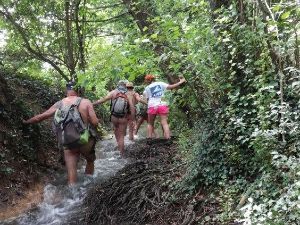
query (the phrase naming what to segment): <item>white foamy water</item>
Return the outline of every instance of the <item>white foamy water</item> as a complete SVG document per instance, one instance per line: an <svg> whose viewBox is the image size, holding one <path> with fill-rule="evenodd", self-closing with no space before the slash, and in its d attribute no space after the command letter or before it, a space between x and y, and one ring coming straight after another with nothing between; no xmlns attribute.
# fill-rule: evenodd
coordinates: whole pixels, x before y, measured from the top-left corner
<svg viewBox="0 0 300 225"><path fill-rule="evenodd" d="M9 220L0 222L3 225L59 225L66 224L72 214L80 213L81 205L88 190L96 184L112 176L127 163L126 159L122 159L117 148L115 139L111 137L106 140L98 142L96 146L96 154L97 158L95 162L95 170L93 176L84 174L85 164L78 171L78 184L71 187L67 185L66 171L64 174L58 174L56 180L50 184L46 185L44 189L44 196L43 201L37 207L37 208L17 218L13 218ZM131 143L126 137L125 144L127 145Z"/></svg>

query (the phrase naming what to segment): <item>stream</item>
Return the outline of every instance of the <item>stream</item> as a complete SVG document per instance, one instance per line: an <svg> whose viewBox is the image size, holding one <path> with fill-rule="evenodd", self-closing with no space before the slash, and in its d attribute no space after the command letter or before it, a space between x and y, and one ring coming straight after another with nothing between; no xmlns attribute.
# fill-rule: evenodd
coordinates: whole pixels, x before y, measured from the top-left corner
<svg viewBox="0 0 300 225"><path fill-rule="evenodd" d="M44 187L43 201L37 207L26 213L16 218L12 218L8 220L0 222L1 225L58 225L67 224L71 219L71 215L78 213L80 213L81 205L87 192L90 188L112 176L119 170L124 167L127 162L127 160L120 157L119 152L116 147L116 141L113 137L98 142L95 149L96 153L95 170L94 175L85 175L84 172L85 165L81 165L78 171L78 184L74 186L70 187L65 183L67 182L66 171L62 174L57 174L55 180ZM129 145L131 142L125 137L125 145Z"/></svg>

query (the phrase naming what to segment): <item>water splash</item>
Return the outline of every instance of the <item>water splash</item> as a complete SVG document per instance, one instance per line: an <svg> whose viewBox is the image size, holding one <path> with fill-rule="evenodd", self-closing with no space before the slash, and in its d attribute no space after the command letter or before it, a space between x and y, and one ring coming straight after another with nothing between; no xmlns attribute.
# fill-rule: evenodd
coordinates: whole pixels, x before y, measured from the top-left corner
<svg viewBox="0 0 300 225"><path fill-rule="evenodd" d="M92 187L96 184L112 176L128 162L125 159L121 158L116 146L116 140L112 137L110 137L105 140L100 142L96 145L96 154L97 158L95 162L95 171L93 175L84 175L84 165L78 171L78 184L71 186L66 185L66 174L57 174L57 179L44 187L44 197L43 202L39 204L36 208L25 214L17 218L13 218L9 220L0 223L0 224L5 225L59 225L66 224L70 219L70 215L74 215L74 213L80 213L81 205L88 189ZM125 141L125 146L133 143L126 138Z"/></svg>

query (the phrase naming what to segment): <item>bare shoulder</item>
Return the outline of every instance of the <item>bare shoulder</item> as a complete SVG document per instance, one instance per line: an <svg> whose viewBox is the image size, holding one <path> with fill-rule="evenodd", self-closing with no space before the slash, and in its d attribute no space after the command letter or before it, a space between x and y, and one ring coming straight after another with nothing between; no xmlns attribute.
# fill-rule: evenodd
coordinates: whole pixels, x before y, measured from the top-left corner
<svg viewBox="0 0 300 225"><path fill-rule="evenodd" d="M88 99L84 98L81 100L81 104L82 103L86 105L89 105L93 103Z"/></svg>
<svg viewBox="0 0 300 225"><path fill-rule="evenodd" d="M63 100L63 99L56 102L51 106L54 108L59 108L62 104Z"/></svg>
<svg viewBox="0 0 300 225"><path fill-rule="evenodd" d="M111 98L112 97L116 95L117 93L117 91L115 90L113 90L109 92L107 96Z"/></svg>

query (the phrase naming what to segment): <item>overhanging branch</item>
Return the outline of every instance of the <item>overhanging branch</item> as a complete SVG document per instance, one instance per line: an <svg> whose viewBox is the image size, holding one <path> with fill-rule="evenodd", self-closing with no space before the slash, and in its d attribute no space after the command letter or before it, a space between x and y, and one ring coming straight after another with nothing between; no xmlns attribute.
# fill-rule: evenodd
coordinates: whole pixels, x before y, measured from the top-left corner
<svg viewBox="0 0 300 225"><path fill-rule="evenodd" d="M115 4L106 5L90 8L87 7L87 9L92 10L106 9L111 8L113 8L124 5L121 3L117 3Z"/></svg>
<svg viewBox="0 0 300 225"><path fill-rule="evenodd" d="M39 51L35 50L31 45L26 35L25 29L18 24L14 19L9 12L1 10L0 9L0 14L13 25L21 37L24 43L25 47L28 51L29 53L33 55L38 59L51 65L65 80L69 80L68 75L67 77L57 64L48 58Z"/></svg>

